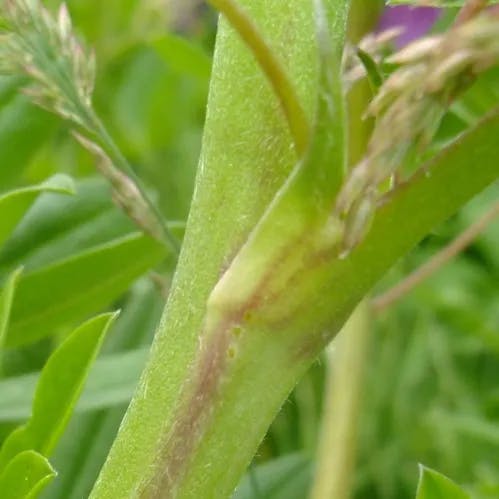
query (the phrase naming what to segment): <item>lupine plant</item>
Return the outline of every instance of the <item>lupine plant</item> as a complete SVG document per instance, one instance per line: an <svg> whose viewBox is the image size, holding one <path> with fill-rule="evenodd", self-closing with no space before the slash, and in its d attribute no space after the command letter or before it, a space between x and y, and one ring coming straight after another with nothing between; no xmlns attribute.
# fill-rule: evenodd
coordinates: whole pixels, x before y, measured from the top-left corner
<svg viewBox="0 0 499 499"><path fill-rule="evenodd" d="M493 419L499 409L497 392L480 398L475 392L493 387L497 369L497 230L475 241L499 214L496 181L499 175L499 11L487 0L416 2L389 10L382 0L210 0L207 6L155 1L42 3L38 0L5 0L1 3L0 176L3 192L0 196L0 375L0 498L337 498L436 498L499 497L499 469L477 440L499 440ZM450 287L455 294L473 288L477 295L453 308L436 297ZM446 287L428 278L460 253L451 265ZM465 247L481 275L479 284L462 259ZM210 46L217 11L219 16L212 62L204 47ZM432 298L410 294L417 285Z"/></svg>

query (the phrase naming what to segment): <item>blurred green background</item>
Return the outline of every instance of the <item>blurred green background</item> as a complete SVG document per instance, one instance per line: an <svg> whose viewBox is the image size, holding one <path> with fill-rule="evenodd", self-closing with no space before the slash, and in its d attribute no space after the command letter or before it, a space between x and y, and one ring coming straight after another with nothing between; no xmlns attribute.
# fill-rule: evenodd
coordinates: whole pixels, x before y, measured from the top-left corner
<svg viewBox="0 0 499 499"><path fill-rule="evenodd" d="M52 461L60 475L42 496L48 499L82 499L87 497L108 450L147 355L147 349L158 322L174 267L172 258L144 241L129 243L136 228L113 204L107 183L97 175L92 157L73 140L64 122L32 105L18 92L22 81L0 78L0 192L42 181L56 173L67 173L76 179L77 195L42 194L0 250L0 282L21 263L25 268L11 324L14 333L33 339L15 344L4 353L0 383L0 440L14 425L28 416L35 375L59 340L73 327L98 311L119 308L123 311L92 374L78 410ZM462 254L392 308L376 316L372 324L372 339L363 394L358 463L355 478L356 499L402 499L414 497L420 461L472 489L477 499L499 498L499 224L495 224ZM94 106L168 220L183 223L187 218L199 153L217 16L197 2L166 2L157 0L70 0L69 5L77 30L96 50L99 67ZM323 399L325 364L320 358L289 398L261 446L251 469L236 493L237 498L297 499L306 497L312 473ZM388 288L449 242L477 218L499 195L496 184L429 237L379 284L377 291ZM499 101L499 71L492 71L472 88L445 120L439 135L441 144ZM43 277L58 272L68 301L63 313L53 311L42 331L40 322L56 290L43 288ZM121 265L112 268L108 263L119 258Z"/></svg>

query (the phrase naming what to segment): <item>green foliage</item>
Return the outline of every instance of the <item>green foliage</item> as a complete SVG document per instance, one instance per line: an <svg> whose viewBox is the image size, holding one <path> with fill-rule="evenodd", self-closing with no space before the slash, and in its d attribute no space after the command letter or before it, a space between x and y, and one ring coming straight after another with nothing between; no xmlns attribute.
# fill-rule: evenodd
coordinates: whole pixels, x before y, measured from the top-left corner
<svg viewBox="0 0 499 499"><path fill-rule="evenodd" d="M166 34L149 41L150 45L173 71L177 73L187 75L197 81L202 85L206 85L209 81L211 70L211 57L200 47L191 43L184 38L170 34Z"/></svg>
<svg viewBox="0 0 499 499"><path fill-rule="evenodd" d="M69 258L74 255L128 235L135 231L133 223L112 203L109 186L104 180L96 177L90 177L75 181L76 194L72 196L63 196L52 194L47 194L40 196L15 229L0 251L0 276L21 265L28 271L34 271Z"/></svg>
<svg viewBox="0 0 499 499"><path fill-rule="evenodd" d="M53 480L56 475L49 462L40 454L32 450L28 450L19 453L14 457L0 473L0 489L2 492L2 497L6 499L33 499Z"/></svg>
<svg viewBox="0 0 499 499"><path fill-rule="evenodd" d="M75 412L85 412L105 409L129 402L147 357L147 349L141 348L125 352L106 355L96 361L94 366L90 372L85 388L75 408ZM40 378L40 374L30 374L17 377L10 377L0 382L0 391L2 395L0 402L0 420L5 422L29 418L31 411L31 401L37 384Z"/></svg>
<svg viewBox="0 0 499 499"><path fill-rule="evenodd" d="M134 285L127 298L127 303L104 347L105 355L97 361L94 368L90 374L86 388L82 394L79 406L84 412L75 415L60 443L53 457L53 463L58 471L58 479L52 483L43 497L54 499L79 499L89 496L115 436L127 405L132 395L147 358L149 346L163 308L163 300L153 283L145 277ZM139 348L142 344L147 348ZM101 410L107 406L109 410Z"/></svg>
<svg viewBox="0 0 499 499"><path fill-rule="evenodd" d="M153 284L137 287L138 293L128 291L134 281L156 265L168 276L173 262L151 238L137 234L135 225L114 206L109 189L101 179L96 179L93 160L61 132L52 142L57 121L49 114L32 106L19 92L19 80L3 78L0 123L0 139L2 162L0 178L4 187L30 184L62 171L76 177L75 195L67 197L48 193L33 197L23 213L14 220L15 211L2 211L2 223L10 222L9 233L0 250L0 284L2 300L7 297L7 282L14 269L23 265L27 279L21 285L25 297L30 297L30 305L22 298L15 301L17 319L12 322L6 338L9 350L3 352L6 379L2 380L1 400L5 396L14 402L9 393L21 398L4 413L2 421L11 423L0 428L0 440L13 422L30 417L30 402L39 374L11 378L9 373L23 373L39 369L59 341L59 334L66 335L76 323L119 300L125 307L127 326L117 328L118 340L109 341L108 355L98 366L79 408L93 418L91 411L125 403L130 399L146 357L145 348L130 353L120 350L143 338L136 346L147 345L158 320L162 304L160 293ZM108 64L113 65L113 77L98 86L97 102L119 119L115 131L124 138L121 144L154 187L151 191L172 216L182 219L187 214L209 74L209 59L200 48L178 38L165 41L162 26L152 38L145 41L142 32L119 28L113 33L103 28L97 46L115 46L99 61L102 69ZM84 28L96 33L94 21L101 7L98 1L89 10L92 20L89 24L84 16L85 6L71 6ZM119 22L137 21L144 9L117 2L114 8L127 13ZM110 443L109 437L98 459L89 459L93 470L86 482L87 496ZM64 474L71 461L57 458L57 466L75 487L77 479ZM181 240L183 234L183 221L170 226ZM26 346L27 342L46 335L55 338ZM116 431L122 412L121 408L111 420ZM157 174L165 158L174 166ZM58 310L49 294L55 290L59 293ZM141 132L140 144L133 140L132 128ZM192 64L185 64L182 54L192 53ZM111 19L106 6L101 28ZM171 109L171 122L165 121L164 109ZM48 291L46 276L56 286ZM117 44L118 34L128 33ZM34 319L28 324L23 321L30 316ZM137 36L132 45L128 44L132 36ZM157 151L150 155L151 144ZM47 311L50 315L37 322ZM154 16L154 24L160 20L160 16ZM88 283L95 290L89 294ZM87 442L95 434L91 430Z"/></svg>
<svg viewBox="0 0 499 499"><path fill-rule="evenodd" d="M236 470L242 468L281 401L294 382L350 312L356 301L404 254L432 229L497 177L496 150L492 138L497 132L497 113L488 117L427 164L428 176L423 170L378 209L375 202L363 216L375 218L370 230L351 254L337 256L338 233L333 230L320 232L334 202L335 182L328 183L330 171L341 172L344 162L342 132L334 136L338 162L326 154L318 161L301 161L289 177L282 155L276 162L276 147L260 151L269 115L258 108L252 112L259 126L241 124L241 115L247 114L246 104L266 101L265 111L279 103L256 91L254 67L245 60L245 55L234 32L223 25L213 75L213 116L208 112L206 144L184 248L166 318L157 337L146 373L92 497L110 497L139 491L146 495L158 489L174 490L179 497L191 497L206 491L227 495L234 484ZM255 210L254 202L242 202L259 191L250 184L261 174L253 163L258 156L268 178L285 178L269 196L267 204ZM203 223L208 218L218 230L207 244L203 244ZM273 17L259 2L249 3L256 20ZM339 39L342 33L341 10L336 11L338 23L331 23ZM296 8L286 12L288 24L295 22L295 16L305 11ZM190 307L199 313L187 317L184 296L190 296ZM231 191L238 193L228 218L225 206L231 199ZM329 93L335 114L341 118L341 106ZM202 268L204 272L198 282L192 284L192 273ZM320 136L314 136L319 150L328 149ZM162 443L156 437L166 425L169 429ZM232 164L238 163L238 179L231 179ZM234 456L229 469L222 464L227 455ZM165 388L162 379L166 372L172 384ZM471 158L483 167L472 171ZM335 124L344 132L344 122L340 118ZM300 36L311 26L301 23ZM273 391L267 389L269 377L274 381ZM235 444L233 434L246 436ZM282 49L277 29L276 50ZM252 161L247 171L244 159L248 156ZM241 226L241 220L254 222L247 227ZM244 81L252 81L252 88L244 88ZM322 194L329 189L333 192L330 199ZM243 241L234 251L233 240ZM338 74L331 82L341 86ZM229 187L220 193L220 186Z"/></svg>
<svg viewBox="0 0 499 499"><path fill-rule="evenodd" d="M4 346L5 339L8 329L13 299L17 282L22 271L22 269L18 269L17 271L13 272L11 276L7 279L3 289L0 295L0 352Z"/></svg>
<svg viewBox="0 0 499 499"><path fill-rule="evenodd" d="M132 282L150 268L165 258L165 250L150 237L134 233L132 223L111 204L108 190L101 181L88 180L77 183L78 194L67 198L52 194L42 196L16 229L0 253L0 275L22 264L26 270L18 285L19 300L14 303L11 313L11 326L5 338L5 346L11 347L29 343L42 337L55 334L65 325L71 325L100 310L122 294ZM3 198L12 204L14 199L37 196L39 192L37 187L20 190ZM59 185L51 182L40 187L53 189ZM46 289L46 293L38 292L42 286Z"/></svg>
<svg viewBox="0 0 499 499"><path fill-rule="evenodd" d="M453 482L443 475L422 465L420 468L420 478L416 495L416 499L469 499L469 495L465 492Z"/></svg>
<svg viewBox="0 0 499 499"><path fill-rule="evenodd" d="M306 496L311 476L311 469L309 460L304 455L296 454L289 454L280 458L270 461L266 464L253 467L241 482L233 496L233 499L256 499L260 498L273 499L301 499Z"/></svg>
<svg viewBox="0 0 499 499"><path fill-rule="evenodd" d="M128 431L111 454L115 473L105 474L94 497L126 497L127 483L150 473L163 430L177 420L194 376L198 349L210 349L217 335L206 334L206 309L214 305L212 292L222 276L236 275L223 296L235 302L271 267L279 276L261 297L268 308L251 310L227 353L229 367L208 420L185 434L202 436L182 491L185 497L228 496L289 391L312 362L313 353L337 330L356 300L384 274L374 292L388 288L451 241L493 203L499 193L495 185L428 236L387 275L387 267L497 175L498 116L490 113L499 103L497 67L488 71L450 107L433 142L413 161L430 160L417 179L383 198L369 234L361 233L362 244L345 258L321 267L331 256L325 251L312 278L302 286L300 268L306 273L309 248L324 249L343 236L343 227L329 216L351 160L346 153L366 104L358 101L358 113L344 100L339 61L345 18L332 21L343 1L317 0L318 31L310 0L240 2L282 64L314 129L314 141L304 158L297 156L279 102L251 53L222 17L213 69L210 64L216 17L205 9L189 11L189 2L171 2L175 9L164 9L163 2L132 0L68 0L77 33L96 49L98 68L94 108L143 182L148 197L160 211L177 240L183 240L186 216L191 213L179 265L162 245L137 231L136 223L112 202L113 190L97 171L95 158L73 141L68 124L34 106L18 91L27 82L12 77L0 79L0 282L0 442L4 441L0 495L14 499L42 493L42 499L80 499L90 496L130 400L137 394L124 424ZM373 346L368 358L353 498L360 499L397 499L415 497L417 462L426 462L460 480L475 499L494 499L499 496L499 469L497 465L499 394L496 385L499 361L498 323L499 227L495 224L460 256L391 309L373 317ZM312 365L280 411L234 495L234 499L304 498L310 490L324 394L324 361ZM418 493L422 497L461 497L448 480L424 468ZM119 308L124 310L103 346L103 356L94 362L108 314L86 324L88 336L70 332L91 315ZM377 57L360 53L375 93L382 79ZM375 17L364 0L352 2L361 23L372 25ZM209 84L210 94L201 163L195 182ZM241 248L251 248L252 266L241 266ZM297 306L298 328L281 312ZM172 294L164 321L160 321L166 293ZM436 29L445 28L453 16L443 15ZM460 6L462 1L435 0L434 4ZM291 235L298 241L290 252L285 250ZM61 2L49 0L43 3L54 10ZM352 150L356 162L365 151ZM151 351L151 342L159 323L159 333ZM360 36L360 24L349 29ZM23 430L11 430L27 419ZM308 332L305 346L300 328ZM347 120L353 133L344 133Z"/></svg>
<svg viewBox="0 0 499 499"><path fill-rule="evenodd" d="M105 334L116 316L107 314L98 317L89 321L74 331L51 356L47 362L38 381L33 403L32 415L26 424L13 431L4 442L0 451L0 469L5 468L12 459L25 450L34 450L46 456L50 455L57 441L66 425L85 382L89 370L102 344Z"/></svg>
<svg viewBox="0 0 499 499"><path fill-rule="evenodd" d="M71 179L63 175L58 175L45 182L36 186L18 189L4 194L0 197L0 208L2 215L0 222L0 246L4 242L21 219L36 198L43 192L55 192L67 194L74 194L74 188Z"/></svg>
<svg viewBox="0 0 499 499"><path fill-rule="evenodd" d="M0 185L9 187L17 183L44 144L52 138L57 129L57 120L42 110L37 108L28 101L27 97L19 94L20 82L15 78L0 77Z"/></svg>
<svg viewBox="0 0 499 499"><path fill-rule="evenodd" d="M17 291L17 299L12 309L11 324L6 340L6 346L13 347L28 343L50 334L56 334L59 327L64 324L74 324L79 319L98 311L118 297L141 275L164 258L164 247L148 236L136 233L109 242L32 272L24 274L20 280ZM43 286L46 292L42 294L39 291Z"/></svg>

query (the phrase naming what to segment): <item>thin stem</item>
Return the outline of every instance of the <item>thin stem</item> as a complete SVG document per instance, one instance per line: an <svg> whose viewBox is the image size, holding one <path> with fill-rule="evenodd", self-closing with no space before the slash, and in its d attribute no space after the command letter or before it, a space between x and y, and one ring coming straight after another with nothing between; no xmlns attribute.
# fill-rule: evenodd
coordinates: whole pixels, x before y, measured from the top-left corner
<svg viewBox="0 0 499 499"><path fill-rule="evenodd" d="M293 85L290 80L286 71L277 56L256 25L235 0L207 0L211 5L222 13L236 30L251 50L253 54L272 86L274 91L280 102L286 116L298 156L303 156L309 141L310 133L310 128L307 117Z"/></svg>
<svg viewBox="0 0 499 499"><path fill-rule="evenodd" d="M328 367L326 384L325 405L323 413L320 443L318 450L315 478L310 499L348 499L351 495L357 443L358 425L367 356L370 337L369 312L366 302L360 304L328 350Z"/></svg>
<svg viewBox="0 0 499 499"><path fill-rule="evenodd" d="M482 233L492 221L499 216L499 201L479 219L447 246L428 261L408 276L408 277L388 291L373 299L372 304L373 309L377 312L383 311L404 297L417 286L436 272L443 266L467 247Z"/></svg>
<svg viewBox="0 0 499 499"><path fill-rule="evenodd" d="M93 126L93 133L107 153L114 164L128 176L132 180L139 191L151 214L157 222L157 224L161 231L162 241L177 257L180 251L180 247L178 242L169 229L164 218L157 207L151 200L145 190L140 179L110 135L102 122L91 109L89 119Z"/></svg>

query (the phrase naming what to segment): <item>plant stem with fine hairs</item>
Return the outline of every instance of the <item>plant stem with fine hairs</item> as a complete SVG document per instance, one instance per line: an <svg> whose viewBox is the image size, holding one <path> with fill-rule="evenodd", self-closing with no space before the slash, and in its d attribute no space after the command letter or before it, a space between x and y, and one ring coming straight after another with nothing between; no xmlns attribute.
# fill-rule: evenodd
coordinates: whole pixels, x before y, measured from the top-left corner
<svg viewBox="0 0 499 499"><path fill-rule="evenodd" d="M237 0L208 0L208 2L225 16L250 49L267 77L280 101L288 122L298 155L303 156L310 137L310 127L308 123L308 119L296 93L294 86L276 54L260 32L256 25L238 3Z"/></svg>
<svg viewBox="0 0 499 499"><path fill-rule="evenodd" d="M281 2L246 0L243 4L282 59L310 120L319 107L310 151L300 162L279 101L262 71L233 28L222 18L217 39L203 146L195 193L180 259L163 320L156 335L145 371L91 498L104 499L126 497L190 499L200 497L229 498L283 401L326 344L336 335L359 302L394 263L436 227L497 178L497 135L499 131L499 112L490 115L450 145L374 208L370 228L350 251L340 258L336 228L330 224L334 201L343 180L345 139L344 98L339 58L344 45L348 0L328 0L328 19L317 15L309 0ZM330 43L313 44L318 26L335 29ZM333 44L333 58L326 57Z"/></svg>

